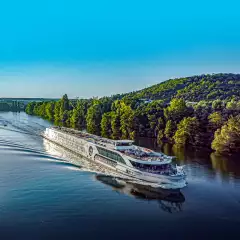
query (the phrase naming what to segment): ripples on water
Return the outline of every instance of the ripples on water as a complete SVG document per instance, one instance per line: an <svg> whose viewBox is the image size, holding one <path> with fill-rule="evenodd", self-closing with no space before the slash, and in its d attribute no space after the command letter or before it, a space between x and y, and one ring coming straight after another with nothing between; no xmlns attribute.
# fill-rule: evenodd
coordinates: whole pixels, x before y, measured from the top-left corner
<svg viewBox="0 0 240 240"><path fill-rule="evenodd" d="M129 182L121 176L117 176L103 168L59 146L41 138L39 134L50 125L47 121L21 113L0 113L0 238L5 239L53 239L57 238L108 239L137 238L141 239L154 238L192 238L215 237L219 239L226 236L234 236L237 232L240 221L240 172L239 159L228 159L217 157L214 153L210 156L190 151L180 151L169 146L164 146L163 152L178 157L177 163L185 166L187 172L189 185L181 191L177 191L156 190L138 183ZM147 147L160 150L154 143L141 138L138 143ZM8 126L3 126L2 121L7 122Z"/></svg>

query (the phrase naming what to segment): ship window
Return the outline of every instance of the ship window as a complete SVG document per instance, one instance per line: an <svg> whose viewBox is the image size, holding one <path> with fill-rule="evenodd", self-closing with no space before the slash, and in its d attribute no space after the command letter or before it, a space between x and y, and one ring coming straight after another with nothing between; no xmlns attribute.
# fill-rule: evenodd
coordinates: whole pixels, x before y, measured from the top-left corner
<svg viewBox="0 0 240 240"><path fill-rule="evenodd" d="M172 167L168 164L156 165L144 164L132 161L130 161L133 166L134 167L141 170L159 171L163 171L168 170Z"/></svg>
<svg viewBox="0 0 240 240"><path fill-rule="evenodd" d="M120 162L124 164L126 164L123 158L118 154L109 150L98 147L97 148L99 153L104 156L114 160L118 162Z"/></svg>
<svg viewBox="0 0 240 240"><path fill-rule="evenodd" d="M117 141L116 146L131 146L132 144L132 142L118 142Z"/></svg>

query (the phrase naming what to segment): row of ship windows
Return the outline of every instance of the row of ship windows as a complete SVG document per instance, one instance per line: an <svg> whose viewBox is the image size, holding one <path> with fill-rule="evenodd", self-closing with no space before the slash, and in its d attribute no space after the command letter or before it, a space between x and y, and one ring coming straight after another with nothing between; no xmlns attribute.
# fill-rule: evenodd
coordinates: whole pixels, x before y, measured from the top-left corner
<svg viewBox="0 0 240 240"><path fill-rule="evenodd" d="M97 147L99 154L100 154L104 156L114 160L121 163L126 164L124 160L120 155L116 153L103 148Z"/></svg>
<svg viewBox="0 0 240 240"><path fill-rule="evenodd" d="M67 140L71 140L69 141L79 143L79 139L77 139L71 136L60 134L58 134L57 137Z"/></svg>
<svg viewBox="0 0 240 240"><path fill-rule="evenodd" d="M85 152L85 148L81 146L78 146L80 145L71 141L67 141L65 137L59 136L57 136L57 140L62 142L63 143L67 144L68 145L72 146L77 149L81 151L81 152Z"/></svg>
<svg viewBox="0 0 240 240"><path fill-rule="evenodd" d="M107 164L111 166L116 167L117 163L102 157L103 156L96 155L94 159Z"/></svg>

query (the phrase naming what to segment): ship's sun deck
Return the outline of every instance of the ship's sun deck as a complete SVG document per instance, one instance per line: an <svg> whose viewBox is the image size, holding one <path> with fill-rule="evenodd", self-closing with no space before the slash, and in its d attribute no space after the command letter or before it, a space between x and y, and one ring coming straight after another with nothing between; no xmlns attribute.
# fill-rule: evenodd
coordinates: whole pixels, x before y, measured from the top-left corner
<svg viewBox="0 0 240 240"><path fill-rule="evenodd" d="M113 140L94 135L89 133L63 127L52 127L55 129L60 131L74 136L85 140L89 142L103 146L110 149L116 150L127 156L128 156L134 159L138 159L139 160L152 162L153 161L161 161L159 162L166 160L167 156L163 154L159 153L157 153L149 149L144 148L133 145L133 141L131 140Z"/></svg>
<svg viewBox="0 0 240 240"><path fill-rule="evenodd" d="M158 155L154 152L148 149L145 149L145 151L142 149L137 147L137 146L133 146L135 147L135 149L119 150L122 153L132 158L144 161L150 161L148 162L155 161L164 161L166 158L167 157L162 154L158 154Z"/></svg>
<svg viewBox="0 0 240 240"><path fill-rule="evenodd" d="M96 144L104 145L105 144L109 144L113 146L114 148L114 140L109 139L105 138L102 138L102 137L87 133L88 132L83 132L72 129L67 128L63 127L52 127L55 129L65 133L70 134L76 137L81 138L87 141L92 142Z"/></svg>

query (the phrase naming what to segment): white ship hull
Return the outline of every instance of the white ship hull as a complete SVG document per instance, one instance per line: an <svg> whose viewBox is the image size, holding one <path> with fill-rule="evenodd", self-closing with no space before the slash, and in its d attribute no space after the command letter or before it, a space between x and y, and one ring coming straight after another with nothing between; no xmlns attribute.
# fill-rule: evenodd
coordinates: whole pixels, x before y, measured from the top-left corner
<svg viewBox="0 0 240 240"><path fill-rule="evenodd" d="M186 186L186 182L185 177L181 174L174 176L169 176L151 173L139 170L131 166L129 159L125 155L117 153L104 147L101 145L90 142L86 140L69 134L58 130L53 128L47 128L43 135L43 137L80 155L90 160L100 164L104 166L133 180L141 181L146 185L155 185L162 188L167 189L180 189ZM102 151L106 151L110 154L119 155L116 157L123 159L123 163L107 157L102 155Z"/></svg>

